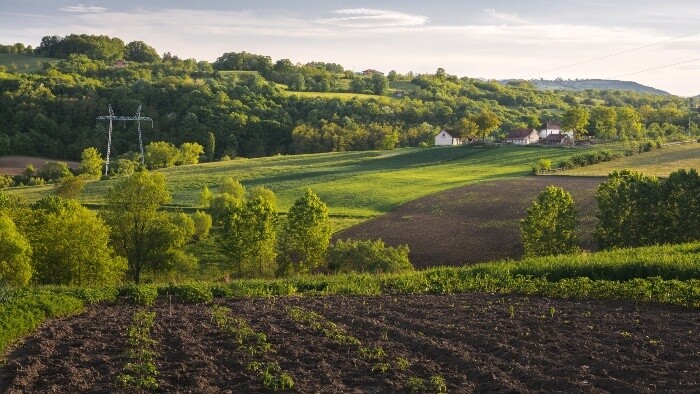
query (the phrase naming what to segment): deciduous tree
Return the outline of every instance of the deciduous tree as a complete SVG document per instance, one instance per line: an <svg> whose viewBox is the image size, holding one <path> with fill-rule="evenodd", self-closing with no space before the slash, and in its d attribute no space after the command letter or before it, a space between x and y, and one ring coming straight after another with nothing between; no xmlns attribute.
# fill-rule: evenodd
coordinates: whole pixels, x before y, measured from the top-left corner
<svg viewBox="0 0 700 394"><path fill-rule="evenodd" d="M32 269L30 261L32 250L29 242L17 229L12 220L2 212L0 212L0 281L5 282L11 285L20 286L27 285L32 275Z"/></svg>
<svg viewBox="0 0 700 394"><path fill-rule="evenodd" d="M312 190L307 189L305 195L296 201L289 211L284 229L280 242L280 274L284 275L309 273L321 267L324 263L331 236L331 230L327 207Z"/></svg>
<svg viewBox="0 0 700 394"><path fill-rule="evenodd" d="M574 229L576 224L577 218L572 196L561 188L549 186L540 194L527 211L525 219L521 220L521 236L526 256L542 256L572 253L578 250Z"/></svg>

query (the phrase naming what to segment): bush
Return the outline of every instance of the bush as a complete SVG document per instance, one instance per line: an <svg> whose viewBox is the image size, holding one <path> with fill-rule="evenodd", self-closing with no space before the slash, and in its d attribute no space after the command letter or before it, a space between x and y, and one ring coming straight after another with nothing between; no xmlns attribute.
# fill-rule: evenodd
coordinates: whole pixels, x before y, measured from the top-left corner
<svg viewBox="0 0 700 394"><path fill-rule="evenodd" d="M180 285L172 285L166 289L185 302L194 304L201 303L207 303L213 301L213 294L209 286L205 284L182 284Z"/></svg>
<svg viewBox="0 0 700 394"><path fill-rule="evenodd" d="M136 305L150 306L154 305L156 300L158 296L158 288L154 286L150 285L129 285L119 289L119 295L127 297L130 302Z"/></svg>
<svg viewBox="0 0 700 394"><path fill-rule="evenodd" d="M348 241L339 240L328 249L328 266L331 271L338 272L358 272L381 273L390 273L410 271L414 269L408 258L409 250L407 245L401 245L395 248L385 246L384 242L380 240L372 241L346 240Z"/></svg>

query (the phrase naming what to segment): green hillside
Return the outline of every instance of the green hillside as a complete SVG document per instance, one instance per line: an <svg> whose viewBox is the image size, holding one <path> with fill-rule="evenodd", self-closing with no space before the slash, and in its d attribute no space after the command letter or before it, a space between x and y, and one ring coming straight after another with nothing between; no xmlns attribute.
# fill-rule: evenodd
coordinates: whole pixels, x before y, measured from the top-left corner
<svg viewBox="0 0 700 394"><path fill-rule="evenodd" d="M35 56L24 54L0 54L0 66L4 66L8 70L22 72L33 72L42 69L44 62L57 62L57 59Z"/></svg>
<svg viewBox="0 0 700 394"><path fill-rule="evenodd" d="M278 195L279 209L285 212L306 188L311 188L328 204L331 214L356 217L368 217L384 213L406 202L436 192L484 180L527 175L531 164L544 156L556 160L572 155L581 151L562 148L496 146L489 147L466 146L449 148L408 148L388 151L350 152L245 159L177 167L161 170L173 195L173 206L186 207L197 207L199 193L205 185L214 191L223 179L229 176L239 179L246 187L265 186L271 189ZM83 203L100 204L107 189L113 181L88 182L81 199ZM7 189L9 194L21 194L33 201L52 192L53 185Z"/></svg>
<svg viewBox="0 0 700 394"><path fill-rule="evenodd" d="M661 95L669 95L668 92L644 85L631 81L608 80L598 79L588 79L566 80L558 79L556 80L529 80L533 85L539 89L546 90L568 90L572 91L593 90L613 90L628 91Z"/></svg>

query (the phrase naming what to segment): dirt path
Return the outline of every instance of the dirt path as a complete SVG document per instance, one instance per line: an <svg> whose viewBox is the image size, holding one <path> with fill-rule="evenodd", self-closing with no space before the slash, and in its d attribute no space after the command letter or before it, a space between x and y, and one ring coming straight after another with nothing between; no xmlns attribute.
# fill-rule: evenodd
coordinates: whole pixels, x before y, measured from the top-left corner
<svg viewBox="0 0 700 394"><path fill-rule="evenodd" d="M581 247L588 250L596 249L592 234L595 224L596 201L594 197L597 186L606 178L589 177L538 176L478 183L439 193L410 202L389 213L352 227L335 235L334 239L381 239L387 244L392 246L407 244L410 250L410 259L414 266L421 267L470 264L508 258L520 258L523 253L519 231L519 223L537 195L550 185L560 186L572 194L580 220L578 231Z"/></svg>

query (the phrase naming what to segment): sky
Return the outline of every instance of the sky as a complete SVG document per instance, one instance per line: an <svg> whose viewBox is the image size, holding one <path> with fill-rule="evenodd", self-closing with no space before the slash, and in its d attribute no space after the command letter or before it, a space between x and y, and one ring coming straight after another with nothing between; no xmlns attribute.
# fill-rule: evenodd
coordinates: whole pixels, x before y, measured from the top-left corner
<svg viewBox="0 0 700 394"><path fill-rule="evenodd" d="M182 58L213 61L226 52L246 52L270 56L274 61L287 58L294 62L322 61L342 64L347 69L358 71L370 68L382 71L433 73L440 67L454 75L488 79L587 78L630 80L683 96L700 95L700 5L697 0L534 0L462 0L440 1L396 0L384 1L324 0L188 1L178 0L136 1L132 0L102 1L0 0L0 43L7 45L19 42L36 47L46 35L98 34L121 38L125 43L136 40L143 41L161 53L169 52Z"/></svg>

